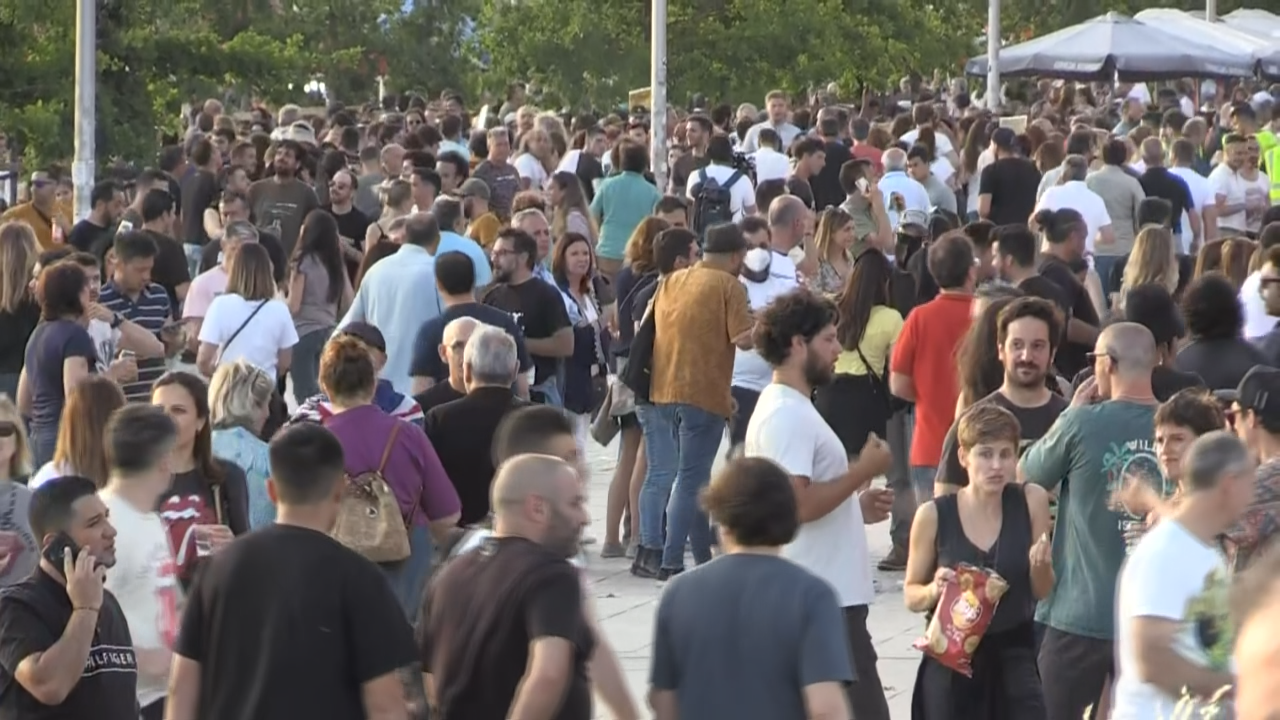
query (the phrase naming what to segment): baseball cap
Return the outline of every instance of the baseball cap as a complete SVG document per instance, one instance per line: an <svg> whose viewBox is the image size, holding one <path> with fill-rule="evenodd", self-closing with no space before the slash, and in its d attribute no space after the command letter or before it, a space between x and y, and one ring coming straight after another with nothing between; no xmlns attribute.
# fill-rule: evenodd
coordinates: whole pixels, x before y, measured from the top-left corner
<svg viewBox="0 0 1280 720"><path fill-rule="evenodd" d="M353 337L359 340L382 353L386 354L386 343L383 335L377 327L366 322L356 321L347 324L341 329L340 334Z"/></svg>
<svg viewBox="0 0 1280 720"><path fill-rule="evenodd" d="M919 226L922 233L927 233L929 225L929 213L918 209L908 209L901 214L899 225L899 231L910 225Z"/></svg>
<svg viewBox="0 0 1280 720"><path fill-rule="evenodd" d="M469 178L459 186L458 193L462 198L471 197L477 197L487 201L491 199L491 194L489 186L482 180L478 178Z"/></svg>
<svg viewBox="0 0 1280 720"><path fill-rule="evenodd" d="M992 133L991 140L992 144L996 147L1003 150L1009 150L1013 149L1016 141L1016 134L1012 128L1006 127L999 127Z"/></svg>
<svg viewBox="0 0 1280 720"><path fill-rule="evenodd" d="M1243 410L1252 410L1264 424L1273 426L1280 423L1280 369L1258 365L1249 370L1242 379L1237 388L1237 396L1235 400Z"/></svg>
<svg viewBox="0 0 1280 720"><path fill-rule="evenodd" d="M1124 320L1142 325L1150 330L1157 345L1167 344L1185 336L1186 332L1185 324L1175 302L1167 289L1159 284L1143 284L1128 290L1124 302Z"/></svg>

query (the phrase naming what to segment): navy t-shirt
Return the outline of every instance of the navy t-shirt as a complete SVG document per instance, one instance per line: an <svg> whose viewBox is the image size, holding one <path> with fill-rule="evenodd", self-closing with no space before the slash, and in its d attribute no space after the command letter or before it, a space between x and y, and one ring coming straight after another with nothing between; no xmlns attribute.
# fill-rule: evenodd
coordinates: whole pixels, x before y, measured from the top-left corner
<svg viewBox="0 0 1280 720"><path fill-rule="evenodd" d="M410 373L413 377L429 377L438 382L444 382L449 376L449 367L440 357L439 349L446 326L455 319L467 317L502 329L514 338L519 362L519 372L524 373L531 367L531 361L526 349L522 331L511 314L498 308L476 302L471 302L448 307L439 315L423 324L415 340Z"/></svg>
<svg viewBox="0 0 1280 720"><path fill-rule="evenodd" d="M57 320L39 324L28 341L25 354L25 368L32 393L32 409L31 420L33 428L57 428L65 400L63 376L64 361L69 358L81 357L86 360L90 373L95 372L98 360L95 346L86 329L76 322L68 320Z"/></svg>

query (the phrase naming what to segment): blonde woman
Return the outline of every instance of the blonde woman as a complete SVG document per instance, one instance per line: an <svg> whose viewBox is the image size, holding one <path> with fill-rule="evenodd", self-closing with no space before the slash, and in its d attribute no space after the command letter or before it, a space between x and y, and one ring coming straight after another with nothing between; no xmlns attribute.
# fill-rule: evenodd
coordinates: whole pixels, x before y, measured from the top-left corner
<svg viewBox="0 0 1280 720"><path fill-rule="evenodd" d="M519 151L513 163L519 173L521 190L542 190L547 182L550 170L555 166L551 165L552 149L550 134L539 127L535 127L522 135L519 144Z"/></svg>
<svg viewBox="0 0 1280 720"><path fill-rule="evenodd" d="M392 225L398 220L411 214L413 203L411 183L395 177L384 182L379 189L383 205L382 212L378 220L370 225L367 230L364 245L366 256L381 242L394 242Z"/></svg>
<svg viewBox="0 0 1280 720"><path fill-rule="evenodd" d="M31 276L39 252L34 231L25 222L16 221L0 224L0 336L5 339L0 345L0 392L12 398L17 398L18 380L24 364L24 355L27 342L40 320L40 307L31 290Z"/></svg>
<svg viewBox="0 0 1280 720"><path fill-rule="evenodd" d="M42 465L29 480L28 487L33 490L49 480L72 475L89 478L100 488L107 482L108 469L105 442L105 432L109 417L126 403L125 397L119 385L103 375L92 375L79 382L68 395L60 417L55 447L50 460Z"/></svg>
<svg viewBox="0 0 1280 720"><path fill-rule="evenodd" d="M846 279L852 271L853 263L849 252L855 240L853 217L843 209L831 207L823 211L818 223L813 242L806 243L805 258L797 265L801 275L807 279L811 291L827 295L835 295L843 289Z"/></svg>
<svg viewBox="0 0 1280 720"><path fill-rule="evenodd" d="M553 239L558 240L562 238L568 233L574 233L587 237L594 249L599 235L599 230L590 211L581 181L575 173L567 171L554 173L548 183L548 197L552 212L551 230Z"/></svg>
<svg viewBox="0 0 1280 720"><path fill-rule="evenodd" d="M31 468L31 456L23 422L11 397L0 392L0 509L8 509L7 512L0 510L0 587L8 586L29 576L38 562L40 548L31 531L28 516L31 492L23 483Z"/></svg>
<svg viewBox="0 0 1280 720"><path fill-rule="evenodd" d="M1178 244L1171 230L1162 226L1148 225L1137 233L1131 253L1124 267L1120 291L1113 297L1113 304L1119 312L1123 310L1125 298L1129 290L1140 285L1149 284L1160 284L1172 295L1178 286L1179 268L1177 253Z"/></svg>
<svg viewBox="0 0 1280 720"><path fill-rule="evenodd" d="M263 370L274 379L287 371L291 362L293 348L299 339L289 306L277 298L271 262L264 248L257 244L244 244L231 259L225 293L213 300L200 329L197 366L206 377L212 376L218 365L244 359Z"/></svg>
<svg viewBox="0 0 1280 720"><path fill-rule="evenodd" d="M266 373L243 360L221 365L215 372L209 384L210 420L212 424L212 448L214 457L233 463L245 471L247 486L249 527L253 529L274 523L276 512L266 490L266 481L270 473L268 444L259 437L268 416L275 383Z"/></svg>

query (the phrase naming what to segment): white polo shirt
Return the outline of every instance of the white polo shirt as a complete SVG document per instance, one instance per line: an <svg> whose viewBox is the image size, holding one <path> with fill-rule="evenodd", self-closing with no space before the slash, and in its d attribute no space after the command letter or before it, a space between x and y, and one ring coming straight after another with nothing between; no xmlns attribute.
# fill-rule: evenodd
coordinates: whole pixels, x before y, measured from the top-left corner
<svg viewBox="0 0 1280 720"><path fill-rule="evenodd" d="M1246 199L1246 194L1252 184L1224 163L1215 167L1208 177L1208 181L1215 196L1224 196L1226 205L1242 205ZM1244 209L1231 215L1220 214L1217 220L1219 228L1226 228L1244 232L1248 225Z"/></svg>

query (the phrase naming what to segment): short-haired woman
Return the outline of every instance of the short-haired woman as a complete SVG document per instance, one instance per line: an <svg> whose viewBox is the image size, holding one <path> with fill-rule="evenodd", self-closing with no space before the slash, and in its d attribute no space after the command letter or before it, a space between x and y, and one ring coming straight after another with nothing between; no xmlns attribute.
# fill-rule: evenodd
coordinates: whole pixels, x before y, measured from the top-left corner
<svg viewBox="0 0 1280 720"><path fill-rule="evenodd" d="M214 456L239 466L246 475L249 528L254 529L275 522L276 512L266 490L266 481L270 474L269 446L260 436L269 414L270 402L276 385L265 372L244 360L221 365L215 372L209 386L210 420L212 424L212 447Z"/></svg>
<svg viewBox="0 0 1280 720"><path fill-rule="evenodd" d="M445 472L438 456L421 427L387 414L374 403L377 380L373 359L367 347L355 338L340 334L327 344L321 357L319 379L322 390L329 396L331 414L322 422L342 443L348 477L374 472L380 473L396 497L402 516L394 521L404 523L409 532L410 554L405 560L378 564L387 576L411 621L420 604L423 585L430 571L433 549L432 535L442 540L459 520L461 507L457 492Z"/></svg>

